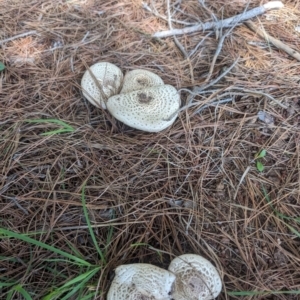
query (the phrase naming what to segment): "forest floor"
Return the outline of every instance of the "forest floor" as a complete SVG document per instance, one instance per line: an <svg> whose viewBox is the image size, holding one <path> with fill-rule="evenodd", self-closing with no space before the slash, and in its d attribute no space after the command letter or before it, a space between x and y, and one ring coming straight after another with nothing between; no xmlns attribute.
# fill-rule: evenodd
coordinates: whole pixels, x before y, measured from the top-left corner
<svg viewBox="0 0 300 300"><path fill-rule="evenodd" d="M219 299L300 299L300 61L274 46L243 23L227 28L206 30L167 38L152 38L155 32L229 18L268 1L224 0L152 1L128 0L121 1L63 0L1 1L0 61L6 68L0 72L0 288L2 299L105 299L116 267L122 264L144 262L166 268L174 257L186 253L200 254L213 263L221 275L223 286ZM152 71L180 91L182 106L193 103L181 112L173 125L160 133L147 133L129 127L114 119L107 111L93 106L83 97L80 82L86 67L100 61L113 62L125 72L138 68ZM289 0L282 9L269 11L251 19L254 25L294 50L300 49L300 1Z"/></svg>

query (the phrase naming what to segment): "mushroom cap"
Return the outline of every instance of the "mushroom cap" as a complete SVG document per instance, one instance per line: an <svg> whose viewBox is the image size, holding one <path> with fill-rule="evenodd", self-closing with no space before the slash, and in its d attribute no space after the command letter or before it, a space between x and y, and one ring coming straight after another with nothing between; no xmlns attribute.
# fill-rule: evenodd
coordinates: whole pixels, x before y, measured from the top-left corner
<svg viewBox="0 0 300 300"><path fill-rule="evenodd" d="M135 264L122 265L116 268L115 275L107 295L107 300L170 300L173 286L175 281L175 275L168 271L152 265L150 264L139 263Z"/></svg>
<svg viewBox="0 0 300 300"><path fill-rule="evenodd" d="M123 79L123 74L120 68L108 62L100 62L91 66L90 70L94 75L98 82L100 87L102 88L102 93L99 89L93 78L88 70L86 70L83 76L81 81L81 85L83 92L84 97L92 104L97 107L101 107L105 109L106 107L105 103L108 98L118 93L121 87Z"/></svg>
<svg viewBox="0 0 300 300"><path fill-rule="evenodd" d="M213 299L217 297L221 291L222 287L222 282L220 277L215 267L206 259L201 256L193 254L186 254L178 257L171 261L168 270L176 276L176 280L175 287L172 297L177 300L209 300Z"/></svg>
<svg viewBox="0 0 300 300"><path fill-rule="evenodd" d="M126 93L131 92L137 90L141 90L148 87L163 85L164 83L162 79L159 76L152 72L146 70L140 69L137 69L130 71L125 75L123 83L123 86L120 93Z"/></svg>
<svg viewBox="0 0 300 300"><path fill-rule="evenodd" d="M181 102L179 93L177 91L173 86L167 85L160 86L150 87L142 90L134 91L128 93L116 95L109 98L106 104L107 108L114 117L120 121L131 127L150 132L158 132L166 128L172 124L177 117Z"/></svg>

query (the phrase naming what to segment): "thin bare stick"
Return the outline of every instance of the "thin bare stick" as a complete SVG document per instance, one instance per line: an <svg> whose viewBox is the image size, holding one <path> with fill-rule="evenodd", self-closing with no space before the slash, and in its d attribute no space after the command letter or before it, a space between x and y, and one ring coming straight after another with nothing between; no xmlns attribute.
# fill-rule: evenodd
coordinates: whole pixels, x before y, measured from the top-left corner
<svg viewBox="0 0 300 300"><path fill-rule="evenodd" d="M228 74L235 66L239 60L239 58L237 58L231 66L227 69L220 75L209 83L205 85L198 87L195 88L195 91L192 91L196 94L199 93L199 92L204 90L211 86L213 86L215 84Z"/></svg>
<svg viewBox="0 0 300 300"><path fill-rule="evenodd" d="M193 50L189 53L189 57L193 56L195 53L205 40L205 39L211 35L212 35L213 32L210 32L201 40L200 41Z"/></svg>
<svg viewBox="0 0 300 300"><path fill-rule="evenodd" d="M238 93L236 92L228 92L221 95L222 97L227 96L227 95L232 96L236 95L243 96L248 93L251 94L255 94L259 95L264 96L270 99L283 108L287 109L288 108L270 95L262 92L250 90L248 90L240 88L232 87L233 90L238 90L243 91ZM191 117L205 109L211 106L216 106L220 104L228 103L234 100L236 100L232 97L230 98L228 98L220 100L215 101L213 100L210 102L204 105L194 112L191 116ZM198 104L194 103L191 103L191 104L184 108L189 108Z"/></svg>
<svg viewBox="0 0 300 300"><path fill-rule="evenodd" d="M223 34L219 40L217 48L212 61L210 65L210 68L206 79L205 82L208 82L210 79L213 73L213 70L217 59L220 53L225 39L227 35L228 34Z"/></svg>
<svg viewBox="0 0 300 300"><path fill-rule="evenodd" d="M153 10L144 2L142 2L142 8L143 8L147 11L151 13L155 16L165 21L168 21L168 18L160 14L155 10ZM184 25L186 25L190 26L195 24L196 23L191 23L183 21L177 20L172 19L172 22Z"/></svg>
<svg viewBox="0 0 300 300"><path fill-rule="evenodd" d="M258 91L244 89L242 88L233 87L229 89L233 89L232 93L231 91L224 93L220 96L223 96L221 97L230 96L230 98L214 101L217 98L215 97L208 103L204 105L194 112L191 116L193 116L198 113L199 113L206 108L210 107L211 106L215 106L219 104L227 103L232 101L235 99L231 96L243 96L247 94L254 94L264 96L268 98L283 108L287 109L288 108L270 95L269 94ZM193 106L198 105L197 103L191 103L185 107L183 108L185 109L189 108ZM238 90L242 92L234 92L234 90Z"/></svg>
<svg viewBox="0 0 300 300"><path fill-rule="evenodd" d="M205 109L211 106L218 106L220 104L228 103L234 101L234 99L232 98L228 98L220 100L213 102L209 103L204 105L193 113L191 116L192 117L198 113L199 113Z"/></svg>
<svg viewBox="0 0 300 300"><path fill-rule="evenodd" d="M186 51L179 41L176 36L174 36L173 35L174 41L176 45L179 49L185 58L188 59L188 55ZM173 29L172 24L170 8L170 0L167 0L167 11L168 17L167 19L170 30L172 30Z"/></svg>
<svg viewBox="0 0 300 300"><path fill-rule="evenodd" d="M77 45L74 49L74 53L73 51L74 54L71 55L70 64L72 72L74 73L74 69L73 60L74 55L76 52L78 48L78 47ZM81 43L85 43L84 42L90 33L90 31L87 31L82 40L81 39Z"/></svg>
<svg viewBox="0 0 300 300"><path fill-rule="evenodd" d="M174 35L179 35L192 33L198 31L202 31L212 29L217 29L231 27L237 24L257 16L262 14L269 10L282 8L285 5L280 1L271 1L263 5L252 9L248 11L233 17L223 20L216 22L210 22L180 29L176 29L158 32L153 35L154 38L161 38L168 37Z"/></svg>
<svg viewBox="0 0 300 300"><path fill-rule="evenodd" d="M242 183L244 179L250 170L251 168L249 165L244 172L240 180L235 192L233 199L235 200L240 186Z"/></svg>
<svg viewBox="0 0 300 300"><path fill-rule="evenodd" d="M224 43L225 39L232 31L237 25L239 20L237 18L236 22L237 20L236 24L232 24L232 27L225 33L223 33L219 39L219 42L215 53L210 67L209 72L205 81L206 82L208 82L210 79L212 75L216 61L220 53ZM246 8L245 6L244 13L248 8L249 3L248 1ZM221 35L222 33L223 29L222 27L221 30Z"/></svg>
<svg viewBox="0 0 300 300"><path fill-rule="evenodd" d="M215 64L218 56L221 51L223 45L224 39L225 41L226 34L222 36L222 34L220 39L217 31L216 32L216 37L219 38L219 41L218 46L212 61L210 65L210 67L205 83L209 81L212 75ZM215 15L206 5L204 1L205 0L198 0L199 3L203 8L205 10L211 15L213 20L217 23L219 21L217 17ZM221 31L222 33L222 29L223 29L222 27Z"/></svg>
<svg viewBox="0 0 300 300"><path fill-rule="evenodd" d="M0 45L4 45L3 44L14 40L20 38L25 37L29 35L33 35L37 34L37 31L35 30L27 32L11 37L0 41Z"/></svg>
<svg viewBox="0 0 300 300"><path fill-rule="evenodd" d="M3 195L2 197L6 198L7 199L12 200L15 205L20 209L27 215L29 214L27 210L21 206L17 198L18 197L12 197Z"/></svg>
<svg viewBox="0 0 300 300"><path fill-rule="evenodd" d="M190 70L191 78L191 82L194 83L194 81L193 68L187 52L183 46L179 41L176 36L173 36L174 41L176 45L179 49L183 55L186 60L188 61ZM172 24L171 14L170 9L170 0L167 0L167 8L168 20L168 24L171 31L173 29Z"/></svg>
<svg viewBox="0 0 300 300"><path fill-rule="evenodd" d="M201 87L194 86L192 90L192 91L184 89L180 89L183 90L188 91L190 94L187 99L187 104L178 110L169 117L168 118L167 120L171 120L175 115L176 114L193 106L197 104L193 103L192 102L195 96L205 89L215 84L230 72L232 69L237 63L239 59L240 58L236 59L232 65L219 76L208 84Z"/></svg>
<svg viewBox="0 0 300 300"><path fill-rule="evenodd" d="M255 32L261 37L265 39L266 41L271 43L276 47L279 49L284 51L291 56L299 61L300 61L300 53L290 47L279 40L271 36L264 30L259 29L252 21L246 21L245 23L249 28Z"/></svg>
<svg viewBox="0 0 300 300"><path fill-rule="evenodd" d="M233 90L238 90L242 91L246 93L255 94L267 97L268 98L274 102L278 105L285 109L289 108L288 107L280 102L270 95L266 93L258 91L245 89L236 87L233 87Z"/></svg>
<svg viewBox="0 0 300 300"><path fill-rule="evenodd" d="M207 12L211 17L214 21L214 22L218 22L219 21L215 14L211 11L212 10L208 8L205 3L205 0L198 0L199 3L203 9L203 10L207 11Z"/></svg>

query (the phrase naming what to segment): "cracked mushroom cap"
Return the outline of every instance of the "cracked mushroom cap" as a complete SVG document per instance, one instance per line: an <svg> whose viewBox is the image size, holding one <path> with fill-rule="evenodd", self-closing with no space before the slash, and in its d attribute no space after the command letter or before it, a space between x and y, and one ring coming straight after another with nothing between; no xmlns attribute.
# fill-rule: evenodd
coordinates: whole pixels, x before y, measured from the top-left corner
<svg viewBox="0 0 300 300"><path fill-rule="evenodd" d="M113 64L106 62L100 62L91 66L89 71L87 69L83 76L81 81L81 85L84 97L91 103L95 106L98 107L106 108L106 100L110 97L118 93L121 87L123 79L123 74L120 68L119 68ZM94 76L98 83L96 83L94 79L90 73L90 70ZM98 84L102 89L102 91L99 90Z"/></svg>
<svg viewBox="0 0 300 300"><path fill-rule="evenodd" d="M142 90L134 91L128 93L116 95L108 99L107 104L107 108L109 111L115 118L129 126L141 130L151 132L159 132L173 124L177 117L181 102L179 93L173 86L167 85L163 85L161 86L150 87Z"/></svg>
<svg viewBox="0 0 300 300"><path fill-rule="evenodd" d="M202 257L198 255L192 254L186 254L178 257L171 261L168 270L176 276L176 280L175 287L172 297L177 300L209 300L213 299L217 297L221 291L222 287L222 282L220 277L216 269L209 261Z"/></svg>
<svg viewBox="0 0 300 300"><path fill-rule="evenodd" d="M175 280L175 275L168 271L152 265L140 263L138 264L134 264L122 265L116 268L114 277L107 295L107 300L171 300L172 287L173 287Z"/></svg>
<svg viewBox="0 0 300 300"><path fill-rule="evenodd" d="M137 69L130 71L125 75L123 83L123 86L120 93L124 93L133 92L131 91L146 89L144 88L155 86L164 85L163 81L159 76L152 72L145 70L140 69Z"/></svg>

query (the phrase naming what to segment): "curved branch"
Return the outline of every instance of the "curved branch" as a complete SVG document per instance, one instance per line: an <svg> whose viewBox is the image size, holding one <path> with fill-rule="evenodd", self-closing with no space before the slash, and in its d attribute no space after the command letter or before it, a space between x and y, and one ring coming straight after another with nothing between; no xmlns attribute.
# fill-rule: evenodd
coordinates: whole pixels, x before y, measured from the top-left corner
<svg viewBox="0 0 300 300"><path fill-rule="evenodd" d="M230 18L216 22L208 22L203 24L199 24L194 26L187 27L180 29L176 29L158 32L153 35L154 38L162 38L171 36L175 35L179 35L191 33L198 31L202 31L212 29L218 29L222 28L231 27L237 24L257 16L262 14L269 10L282 8L285 5L280 1L271 1L263 5L242 13Z"/></svg>

